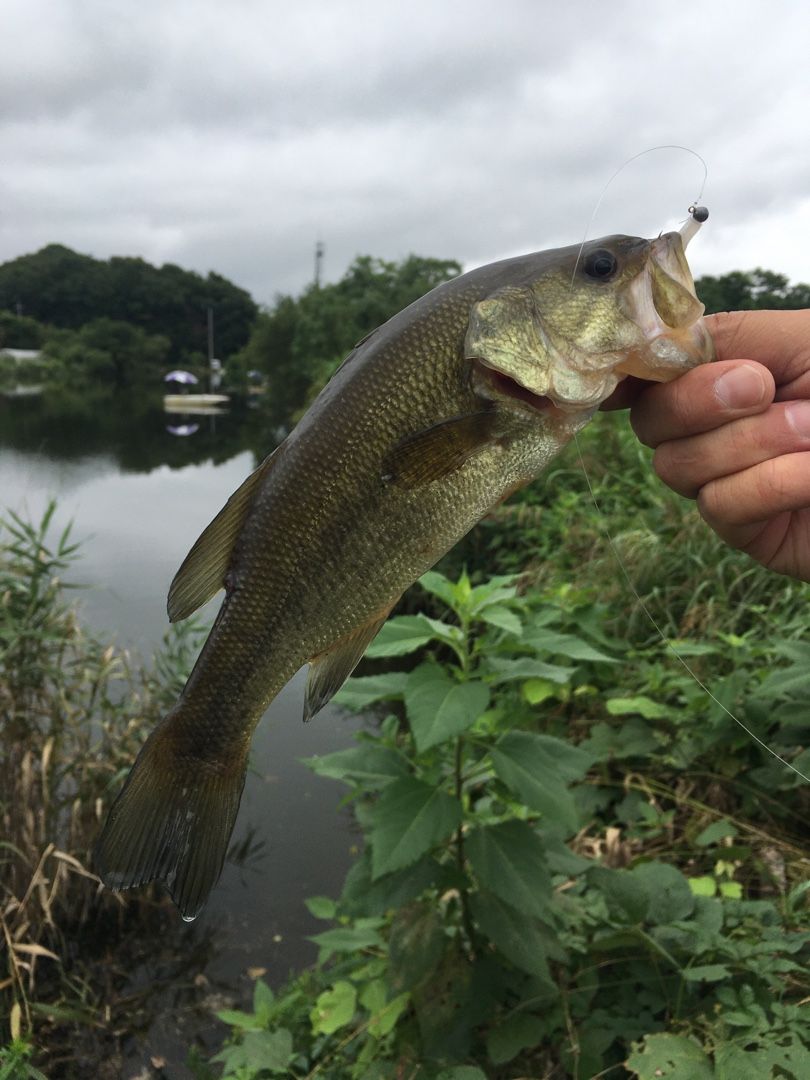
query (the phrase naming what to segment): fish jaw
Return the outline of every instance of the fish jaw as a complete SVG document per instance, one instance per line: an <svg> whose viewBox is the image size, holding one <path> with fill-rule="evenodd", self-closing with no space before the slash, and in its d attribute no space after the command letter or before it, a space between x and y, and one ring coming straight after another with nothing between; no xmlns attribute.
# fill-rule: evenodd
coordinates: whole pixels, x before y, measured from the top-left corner
<svg viewBox="0 0 810 1080"><path fill-rule="evenodd" d="M626 289L621 301L623 310L639 326L644 338L643 343L629 351L616 370L620 375L632 375L649 381L664 382L670 381L691 368L715 359L714 345L703 320L704 306L697 298L691 273L684 253L682 235L672 231L651 242L650 259L645 267Z"/></svg>

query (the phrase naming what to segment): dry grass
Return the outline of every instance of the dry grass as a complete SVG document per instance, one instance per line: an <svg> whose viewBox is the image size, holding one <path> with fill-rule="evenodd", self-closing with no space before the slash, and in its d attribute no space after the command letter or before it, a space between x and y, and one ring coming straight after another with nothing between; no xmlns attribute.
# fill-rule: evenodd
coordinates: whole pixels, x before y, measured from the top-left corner
<svg viewBox="0 0 810 1080"><path fill-rule="evenodd" d="M77 933L100 917L114 925L121 906L117 898L106 892L91 868L91 848L111 799L148 730L165 707L166 688L157 678L132 669L126 652L103 646L80 629L73 609L65 603L61 576L76 551L67 531L51 546L47 541L54 509L50 507L36 528L11 515L3 522L0 555L0 860L0 1012L15 1016L30 1031L37 1000L58 1001L69 994Z"/></svg>

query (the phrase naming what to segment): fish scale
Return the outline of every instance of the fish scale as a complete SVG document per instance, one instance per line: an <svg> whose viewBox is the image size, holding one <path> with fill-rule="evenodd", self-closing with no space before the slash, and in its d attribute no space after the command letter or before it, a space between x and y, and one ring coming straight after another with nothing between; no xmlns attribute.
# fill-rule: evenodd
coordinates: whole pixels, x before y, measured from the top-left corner
<svg viewBox="0 0 810 1080"><path fill-rule="evenodd" d="M97 846L96 862L105 884L123 889L154 879L163 880L185 918L194 918L218 878L238 808L252 733L268 704L303 664L310 661L304 716L315 714L346 680L397 599L497 503L536 476L591 416L631 363L651 378L668 379L712 355L678 233L651 241L619 236L495 263L443 284L374 331L349 355L290 436L242 485L193 546L170 588L169 615L183 619L224 585L227 596L178 702L147 740L110 814Z"/></svg>

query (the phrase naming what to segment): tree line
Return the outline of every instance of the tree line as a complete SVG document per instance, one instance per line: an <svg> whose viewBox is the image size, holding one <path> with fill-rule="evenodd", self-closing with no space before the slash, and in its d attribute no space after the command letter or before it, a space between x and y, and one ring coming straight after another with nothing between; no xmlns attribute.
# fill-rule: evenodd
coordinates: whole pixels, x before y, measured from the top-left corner
<svg viewBox="0 0 810 1080"><path fill-rule="evenodd" d="M53 333L58 330L78 333L77 346L93 349L101 346L114 356L119 355L122 338L145 351L147 367L158 352L162 363L194 365L207 360L207 315L209 307L215 312L216 348L224 356L238 351L248 340L259 309L249 293L212 271L206 277L172 264L157 267L138 257L113 257L108 260L95 259L54 243L33 254L25 255L0 265L0 344L21 348L41 348L47 341L66 341L68 336ZM113 364L119 375L130 374L127 358ZM90 341L83 340L88 327L93 327Z"/></svg>
<svg viewBox="0 0 810 1080"><path fill-rule="evenodd" d="M337 283L308 285L298 297L279 293L270 307L261 311L249 294L214 272L205 277L171 264L155 267L141 258L121 257L98 260L53 243L38 252L0 264L0 346L42 349L65 381L115 385L157 381L167 366L203 367L207 351L207 308L214 307L217 354L224 359L233 389L251 374L265 382L267 407L279 424L291 418L316 394L343 358L362 337L423 294L462 271L459 261L410 255L396 262L365 255L357 257ZM760 268L699 277L695 286L709 313L734 309L810 307L810 284L791 284L785 275Z"/></svg>

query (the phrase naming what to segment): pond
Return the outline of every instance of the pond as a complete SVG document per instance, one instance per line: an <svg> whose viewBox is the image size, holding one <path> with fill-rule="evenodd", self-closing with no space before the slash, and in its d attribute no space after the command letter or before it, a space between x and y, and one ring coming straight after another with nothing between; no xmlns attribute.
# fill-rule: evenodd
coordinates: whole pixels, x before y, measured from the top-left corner
<svg viewBox="0 0 810 1080"><path fill-rule="evenodd" d="M74 539L81 540L81 558L65 578L88 586L79 593L83 623L94 632L148 660L169 628L165 608L168 584L196 537L233 491L277 441L257 411L242 407L221 415L176 416L164 413L161 399L137 397L61 402L39 397L0 400L0 505L38 522L50 497L58 500L56 527L72 522ZM305 675L302 670L271 704L257 732L233 843L248 843L257 853L241 867L229 862L205 909L189 930L192 938L212 945L202 973L214 984L239 984L248 968L263 968L271 985L313 961L317 950L305 937L325 928L310 916L302 901L306 896L339 894L355 841L347 812L337 809L343 788L310 772L298 759L348 746L359 721L328 706L307 726L301 722ZM149 1053L178 1059L167 1024L167 1031L154 1030L147 1040ZM204 609L203 616L212 619L220 600L216 599ZM183 1069L163 1075L185 1076Z"/></svg>

